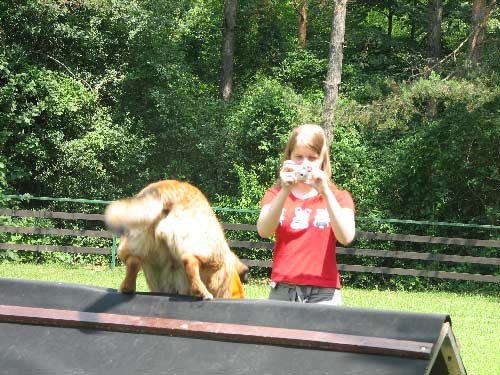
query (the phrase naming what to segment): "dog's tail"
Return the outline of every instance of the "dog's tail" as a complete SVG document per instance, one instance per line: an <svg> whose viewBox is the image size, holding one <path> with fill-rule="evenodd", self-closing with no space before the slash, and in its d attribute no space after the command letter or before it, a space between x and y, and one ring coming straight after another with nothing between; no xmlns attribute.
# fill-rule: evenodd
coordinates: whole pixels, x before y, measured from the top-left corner
<svg viewBox="0 0 500 375"><path fill-rule="evenodd" d="M105 211L105 222L107 227L111 230L117 232L122 233L129 229L146 226L156 220L161 213L163 212L164 206L161 200L156 197L150 196L145 196L143 197L139 197L115 201L108 205Z"/></svg>

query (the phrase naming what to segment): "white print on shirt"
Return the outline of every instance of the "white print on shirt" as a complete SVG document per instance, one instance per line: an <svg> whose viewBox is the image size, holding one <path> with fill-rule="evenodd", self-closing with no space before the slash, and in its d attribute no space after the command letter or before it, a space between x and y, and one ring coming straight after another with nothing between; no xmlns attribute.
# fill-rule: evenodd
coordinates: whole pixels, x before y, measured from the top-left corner
<svg viewBox="0 0 500 375"><path fill-rule="evenodd" d="M295 215L292 220L291 224L291 228L296 230L309 228L308 227L308 225L311 212L311 209L304 209L304 210L300 207L296 207L295 210Z"/></svg>
<svg viewBox="0 0 500 375"><path fill-rule="evenodd" d="M313 223L314 226L322 229L326 228L330 222L330 218L328 212L329 211L325 208L326 209L317 209L316 212Z"/></svg>
<svg viewBox="0 0 500 375"><path fill-rule="evenodd" d="M285 217L286 209L282 209L282 210L279 221L279 225L282 226L285 219Z"/></svg>

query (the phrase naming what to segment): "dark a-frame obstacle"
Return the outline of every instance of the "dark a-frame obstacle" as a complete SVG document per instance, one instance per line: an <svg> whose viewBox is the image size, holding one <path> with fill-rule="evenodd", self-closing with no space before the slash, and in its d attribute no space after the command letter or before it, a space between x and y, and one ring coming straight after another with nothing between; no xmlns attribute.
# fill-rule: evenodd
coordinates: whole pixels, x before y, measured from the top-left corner
<svg viewBox="0 0 500 375"><path fill-rule="evenodd" d="M258 300L224 300L202 301L180 296L147 294L123 295L115 290L67 284L0 279L0 361L3 374L184 374L189 375L204 374L398 374L466 374L448 315L412 313L315 305L304 305Z"/></svg>

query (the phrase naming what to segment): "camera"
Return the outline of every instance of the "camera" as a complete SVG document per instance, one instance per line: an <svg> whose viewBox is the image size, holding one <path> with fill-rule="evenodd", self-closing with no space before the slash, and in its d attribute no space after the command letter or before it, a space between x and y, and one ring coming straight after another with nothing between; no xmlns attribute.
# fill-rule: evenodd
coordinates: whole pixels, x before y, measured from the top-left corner
<svg viewBox="0 0 500 375"><path fill-rule="evenodd" d="M308 179L309 179L310 175L311 169L305 166L301 166L297 168L294 173L297 180L298 181L304 181Z"/></svg>

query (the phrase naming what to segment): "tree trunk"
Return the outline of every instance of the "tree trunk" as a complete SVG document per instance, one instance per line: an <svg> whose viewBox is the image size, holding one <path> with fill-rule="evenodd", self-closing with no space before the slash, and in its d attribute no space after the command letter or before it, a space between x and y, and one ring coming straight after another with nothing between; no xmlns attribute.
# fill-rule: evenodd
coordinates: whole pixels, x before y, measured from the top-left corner
<svg viewBox="0 0 500 375"><path fill-rule="evenodd" d="M429 0L428 11L428 33L427 37L428 47L428 60L429 74L432 72L441 55L441 29L442 13L443 9L442 4L442 0ZM437 113L437 103L434 98L430 98L427 103L426 116L429 119L433 118Z"/></svg>
<svg viewBox="0 0 500 375"><path fill-rule="evenodd" d="M328 139L333 142L335 122L335 106L338 96L341 79L343 52L343 47L345 31L346 7L347 0L335 0L333 15L329 59L327 75L324 88L325 94L323 106L322 124Z"/></svg>
<svg viewBox="0 0 500 375"><path fill-rule="evenodd" d="M416 39L415 34L416 36L417 21L416 17L417 7L417 0L413 0L412 14L410 16L411 21L410 38L411 43L412 47L416 47Z"/></svg>
<svg viewBox="0 0 500 375"><path fill-rule="evenodd" d="M387 20L388 18L387 34L389 38L392 38L393 28L393 21L395 10L395 3L394 5L395 0L389 0L388 3L388 11Z"/></svg>
<svg viewBox="0 0 500 375"><path fill-rule="evenodd" d="M220 95L224 101L229 101L232 95L233 87L233 75L234 53L235 31L237 0L225 0L224 5L224 20L223 39L222 58L221 77L219 89Z"/></svg>
<svg viewBox="0 0 500 375"><path fill-rule="evenodd" d="M469 44L469 59L472 65L479 65L481 62L483 54L484 36L485 23L489 14L489 10L485 0L473 0L471 23L473 33L470 39Z"/></svg>
<svg viewBox="0 0 500 375"><path fill-rule="evenodd" d="M428 46L428 54L429 66L433 66L439 59L441 55L441 26L443 6L442 5L442 0L429 0L428 15L428 34L427 38Z"/></svg>
<svg viewBox="0 0 500 375"><path fill-rule="evenodd" d="M307 40L307 0L300 0L299 4L298 31L299 45L303 48L305 48Z"/></svg>

